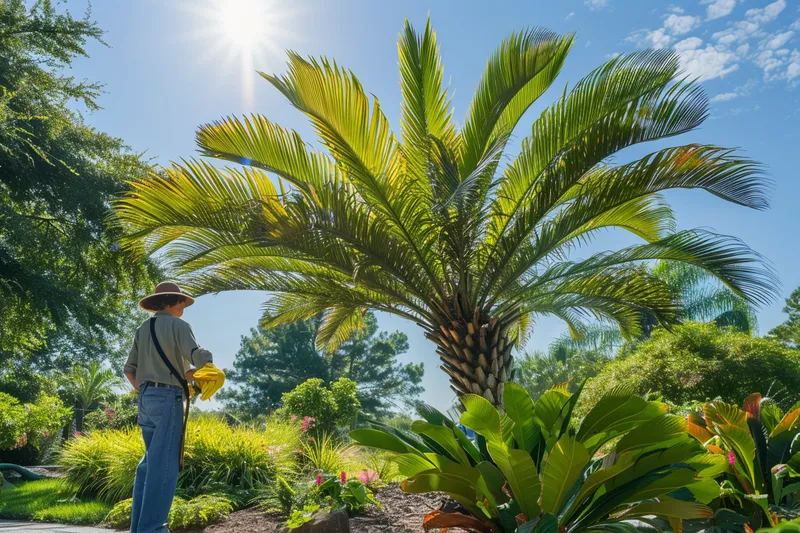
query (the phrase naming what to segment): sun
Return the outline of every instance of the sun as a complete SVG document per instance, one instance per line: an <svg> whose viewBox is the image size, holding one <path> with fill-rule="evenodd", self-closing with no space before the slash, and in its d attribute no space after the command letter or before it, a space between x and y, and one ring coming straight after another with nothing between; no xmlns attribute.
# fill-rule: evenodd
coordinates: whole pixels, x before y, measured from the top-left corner
<svg viewBox="0 0 800 533"><path fill-rule="evenodd" d="M285 58L285 51L297 42L297 35L292 32L293 22L300 14L294 5L278 0L185 0L180 3L181 10L187 13L185 39L191 42L194 64L199 68L206 69L212 64L218 84L236 83L240 87L243 105L252 105L256 70L269 71L279 66ZM228 72L233 69L238 70L238 76L232 78Z"/></svg>
<svg viewBox="0 0 800 533"><path fill-rule="evenodd" d="M222 32L229 41L243 52L249 52L268 38L266 31L270 27L269 16L265 9L265 2L256 0L219 0L219 18Z"/></svg>

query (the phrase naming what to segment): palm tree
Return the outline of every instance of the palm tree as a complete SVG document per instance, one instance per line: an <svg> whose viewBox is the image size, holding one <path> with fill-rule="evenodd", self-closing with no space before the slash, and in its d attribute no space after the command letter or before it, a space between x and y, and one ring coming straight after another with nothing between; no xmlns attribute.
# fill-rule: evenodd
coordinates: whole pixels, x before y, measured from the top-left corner
<svg viewBox="0 0 800 533"><path fill-rule="evenodd" d="M119 384L120 380L111 370L104 368L97 362L92 362L88 367L76 366L65 376L64 385L65 393L75 401L75 428L77 432L82 432L84 415L97 406L99 401L113 394L113 387Z"/></svg>
<svg viewBox="0 0 800 533"><path fill-rule="evenodd" d="M667 261L660 261L653 266L651 273L665 283L679 299L681 306L681 320L711 322L724 327L731 327L740 332L753 333L757 328L757 319L755 310L746 299L738 295L702 268L692 264ZM573 335L568 332L557 338L550 348L550 353L561 352L570 357L586 351L598 352L608 354L626 340L616 325L607 321L603 322L599 321L588 325L577 335ZM636 341L648 339L658 322L644 309L641 320L642 328Z"/></svg>
<svg viewBox="0 0 800 533"><path fill-rule="evenodd" d="M670 50L650 50L612 59L563 93L537 118L514 159L501 169L505 148L521 117L556 79L575 39L538 28L509 35L489 59L462 128L454 123L435 32L428 24L421 35L407 22L398 43L402 98L400 137L394 135L376 97L371 100L354 74L328 59L307 59L290 52L286 75L260 74L310 120L327 152L314 151L296 132L277 126L263 116L231 117L200 127L196 139L203 155L244 165L223 170L201 161L186 161L134 186L114 207L129 248L148 255L162 249L189 288L199 293L246 289L270 291L267 307L273 326L325 313L317 342L331 350L358 329L368 308L390 313L416 322L435 346L453 390L459 395L476 393L501 406L505 382L513 378L512 350L526 339L537 315L555 314L577 332L588 316L614 320L626 336L639 335L643 308L661 324L678 320L680 308L668 286L638 263L659 259L695 264L714 275L739 295L753 302L767 302L773 294L774 276L740 240L703 231L675 231L672 211L659 192L675 188L700 188L734 203L757 209L767 208L766 185L758 164L721 147L694 144L662 149L626 164L612 165L608 159L627 146L678 135L698 127L707 116L707 99L699 86L680 77L677 55ZM576 261L566 257L604 228L621 228L640 236L644 243Z"/></svg>

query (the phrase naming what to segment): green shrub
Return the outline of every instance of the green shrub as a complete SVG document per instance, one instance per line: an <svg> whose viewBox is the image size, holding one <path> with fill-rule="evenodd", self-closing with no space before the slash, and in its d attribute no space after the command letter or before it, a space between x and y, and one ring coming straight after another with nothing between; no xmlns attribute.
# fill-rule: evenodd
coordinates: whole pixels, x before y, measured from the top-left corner
<svg viewBox="0 0 800 533"><path fill-rule="evenodd" d="M96 524L102 521L110 509L110 505L92 499L82 498L74 498L78 488L64 481L55 479L42 480L20 483L15 489L3 491L0 500L0 519L44 521L75 524Z"/></svg>
<svg viewBox="0 0 800 533"><path fill-rule="evenodd" d="M717 327L712 324L688 323L674 328L672 333L662 330L655 331L651 339L638 345L631 353L609 363L598 376L587 382L579 411L583 412L608 390L620 385L629 385L639 394L650 394L663 397L668 402L680 405L692 401L702 401L717 398L728 403L737 403L752 392L773 396L784 404L791 405L797 400L800 389L800 352L790 349L773 339L759 338Z"/></svg>
<svg viewBox="0 0 800 533"><path fill-rule="evenodd" d="M318 429L324 432L330 431L338 427L349 427L357 414L360 404L357 398L355 382L346 378L340 378L327 387L322 379L312 378L299 385L291 391L282 395L283 408L280 410L282 415L303 420L306 427L308 419L313 419Z"/></svg>
<svg viewBox="0 0 800 533"><path fill-rule="evenodd" d="M0 450L19 448L29 445L36 449L40 448L49 438L60 430L65 420L71 416L72 410L65 407L59 398L43 393L38 396L36 402L23 404L15 398L5 393L0 393Z"/></svg>
<svg viewBox="0 0 800 533"><path fill-rule="evenodd" d="M233 510L232 502L225 497L212 495L203 495L187 501L176 497L173 501L168 520L168 528L172 531L201 528L223 521ZM128 498L117 503L106 516L104 522L107 525L116 529L126 529L130 528L132 509L132 499Z"/></svg>
<svg viewBox="0 0 800 533"><path fill-rule="evenodd" d="M231 427L215 416L203 415L190 419L187 435L184 468L179 477L179 486L190 496L211 491L223 492L252 490L261 483L273 481L278 473L292 470L296 464L295 451L299 446L299 433L295 425L274 420L261 429L244 426ZM131 496L136 467L144 452L144 446L139 429L95 431L72 440L65 445L59 460L67 478L76 484L84 493L97 494L104 500L112 503Z"/></svg>
<svg viewBox="0 0 800 533"><path fill-rule="evenodd" d="M131 393L120 395L113 401L101 406L101 408L87 413L84 418L84 430L89 431L103 429L126 429L131 428L137 425L138 410L136 393Z"/></svg>

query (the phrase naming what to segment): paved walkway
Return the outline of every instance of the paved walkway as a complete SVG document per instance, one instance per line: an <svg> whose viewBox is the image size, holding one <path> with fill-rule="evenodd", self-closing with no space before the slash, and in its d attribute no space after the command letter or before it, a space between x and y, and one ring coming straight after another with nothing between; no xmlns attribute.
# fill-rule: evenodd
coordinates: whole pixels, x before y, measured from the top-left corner
<svg viewBox="0 0 800 533"><path fill-rule="evenodd" d="M114 530L92 527L45 523L39 522L27 522L0 520L0 532L5 533L14 533L18 532L33 533L113 533Z"/></svg>

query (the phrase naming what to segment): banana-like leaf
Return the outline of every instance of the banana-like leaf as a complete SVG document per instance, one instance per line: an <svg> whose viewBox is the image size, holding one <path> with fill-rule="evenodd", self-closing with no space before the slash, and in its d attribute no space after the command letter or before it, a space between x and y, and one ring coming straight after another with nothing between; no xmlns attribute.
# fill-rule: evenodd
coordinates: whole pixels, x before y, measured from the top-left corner
<svg viewBox="0 0 800 533"><path fill-rule="evenodd" d="M699 503L683 501L667 497L661 497L657 501L640 503L634 506L622 516L628 517L653 515L670 518L691 519L700 519L713 517L713 511L706 505Z"/></svg>
<svg viewBox="0 0 800 533"><path fill-rule="evenodd" d="M412 453L402 453L392 456L391 461L397 465L399 474L407 478L425 472L437 469L435 465L425 458L424 456Z"/></svg>
<svg viewBox="0 0 800 533"><path fill-rule="evenodd" d="M461 401L464 407L464 411L461 416L460 422L466 427L485 437L488 441L503 441L503 434L501 426L501 417L499 411L487 400L481 396L473 394L469 394L461 397Z"/></svg>
<svg viewBox="0 0 800 533"><path fill-rule="evenodd" d="M467 455L456 438L452 430L444 426L438 426L422 421L414 421L411 427L412 431L420 435L428 436L446 451L449 458L466 466L470 466L470 462Z"/></svg>
<svg viewBox="0 0 800 533"><path fill-rule="evenodd" d="M580 442L584 443L587 449L593 452L604 443L613 438L629 431L641 424L664 414L667 410L667 406L660 402L650 402L634 394L631 388L622 386L608 391L591 410L582 421L577 437Z"/></svg>
<svg viewBox="0 0 800 533"><path fill-rule="evenodd" d="M488 500L490 505L495 509L500 505L508 502L509 498L503 490L505 479L499 469L492 463L487 461L483 461L476 465L476 469L481 473L480 477L476 483L479 491Z"/></svg>
<svg viewBox="0 0 800 533"><path fill-rule="evenodd" d="M536 415L534 403L529 394L523 387L515 383L511 382L506 384L504 392L504 405L507 415L514 423L513 433L518 447L526 451L530 452L541 438L541 427L536 421Z"/></svg>
<svg viewBox="0 0 800 533"><path fill-rule="evenodd" d="M539 398L535 404L535 414L545 432L549 435L558 434L560 430L560 417L570 398L570 394L559 388L554 388L547 391Z"/></svg>
<svg viewBox="0 0 800 533"><path fill-rule="evenodd" d="M421 473L405 480L401 484L401 489L405 492L415 494L434 492L441 492L447 494L470 511L474 516L480 516L480 511L476 504L476 487L465 482L464 478L451 474L439 472L432 473Z"/></svg>
<svg viewBox="0 0 800 533"><path fill-rule="evenodd" d="M789 431L797 427L800 427L800 408L787 412L771 432L769 436L773 438L781 433L785 431Z"/></svg>
<svg viewBox="0 0 800 533"><path fill-rule="evenodd" d="M712 478L707 478L691 484L686 487L697 501L704 504L708 504L720 496L721 490L718 482Z"/></svg>
<svg viewBox="0 0 800 533"><path fill-rule="evenodd" d="M510 449L505 443L494 440L489 440L486 445L492 459L509 484L511 491L525 516L529 520L539 515L541 509L538 502L541 491L541 485L538 472L532 458L527 452L517 449Z"/></svg>
<svg viewBox="0 0 800 533"><path fill-rule="evenodd" d="M585 447L572 436L563 435L549 452L542 473L542 488L541 507L544 512L558 515L569 491L587 466L590 458L589 454Z"/></svg>
<svg viewBox="0 0 800 533"><path fill-rule="evenodd" d="M687 422L678 416L663 414L640 425L623 436L615 447L615 451L619 453L635 450L646 449L653 446L666 447L673 442L685 438L687 427Z"/></svg>
<svg viewBox="0 0 800 533"><path fill-rule="evenodd" d="M421 454L418 450L408 445L397 437L380 430L368 428L358 428L349 433L350 438L361 445L399 453L404 453Z"/></svg>

